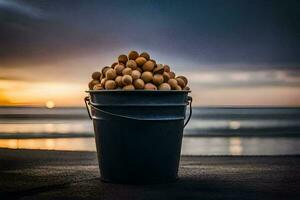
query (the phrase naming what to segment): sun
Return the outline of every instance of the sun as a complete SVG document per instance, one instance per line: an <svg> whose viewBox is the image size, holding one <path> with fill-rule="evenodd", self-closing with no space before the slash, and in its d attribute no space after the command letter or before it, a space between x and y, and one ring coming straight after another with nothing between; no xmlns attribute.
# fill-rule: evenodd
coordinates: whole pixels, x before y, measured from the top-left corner
<svg viewBox="0 0 300 200"><path fill-rule="evenodd" d="M55 107L55 103L51 100L47 100L49 101L46 101L46 107L50 109Z"/></svg>

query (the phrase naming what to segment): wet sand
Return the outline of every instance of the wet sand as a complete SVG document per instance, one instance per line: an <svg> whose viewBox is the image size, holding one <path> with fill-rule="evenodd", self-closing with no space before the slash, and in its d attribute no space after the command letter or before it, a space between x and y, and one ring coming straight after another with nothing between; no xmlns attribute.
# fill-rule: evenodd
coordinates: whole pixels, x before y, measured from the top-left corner
<svg viewBox="0 0 300 200"><path fill-rule="evenodd" d="M182 156L179 175L180 179L176 183L149 185L129 185L104 183L99 180L99 171L95 152L42 151L40 150L22 150L0 149L0 199L118 199L296 199L300 194L300 156Z"/></svg>

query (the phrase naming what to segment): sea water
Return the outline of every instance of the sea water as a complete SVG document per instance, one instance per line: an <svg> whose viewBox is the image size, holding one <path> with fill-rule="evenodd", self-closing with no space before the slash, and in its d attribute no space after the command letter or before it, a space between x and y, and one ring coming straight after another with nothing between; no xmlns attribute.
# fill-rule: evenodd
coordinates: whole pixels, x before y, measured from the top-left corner
<svg viewBox="0 0 300 200"><path fill-rule="evenodd" d="M283 108L249 107L245 108L239 107L193 107L193 117L184 132L184 136L182 150L182 154L189 155L276 155L280 154L285 155L296 154L300 154L300 108ZM39 149L95 151L92 122L88 117L85 108L57 108L53 109L39 108L26 108L22 107L16 108L2 107L0 110L0 147L9 148L20 148Z"/></svg>

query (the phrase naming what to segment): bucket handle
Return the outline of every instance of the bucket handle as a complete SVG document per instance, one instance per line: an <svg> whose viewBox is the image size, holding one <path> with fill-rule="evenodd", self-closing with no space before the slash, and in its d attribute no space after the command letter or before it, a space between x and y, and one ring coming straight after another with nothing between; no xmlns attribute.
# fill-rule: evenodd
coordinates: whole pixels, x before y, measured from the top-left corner
<svg viewBox="0 0 300 200"><path fill-rule="evenodd" d="M114 116L123 118L127 119L140 120L142 119L130 117L116 114L105 111L94 106L90 103L90 99L87 95L84 99L84 100L88 114L90 119L92 120L92 116L88 105L89 105L96 110L103 113ZM187 105L189 105L189 116L187 120L184 124L184 128L187 125L191 118L192 112L192 97L188 96L187 99Z"/></svg>
<svg viewBox="0 0 300 200"><path fill-rule="evenodd" d="M189 115L187 120L184 124L184 129L186 125L187 125L191 118L192 114L192 100L193 100L191 96L187 96L187 105L189 105Z"/></svg>

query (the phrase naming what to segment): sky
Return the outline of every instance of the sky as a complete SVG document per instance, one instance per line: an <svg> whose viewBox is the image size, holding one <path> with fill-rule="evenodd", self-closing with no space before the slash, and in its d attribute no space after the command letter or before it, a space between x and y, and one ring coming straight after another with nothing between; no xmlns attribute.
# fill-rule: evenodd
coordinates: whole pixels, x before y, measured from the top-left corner
<svg viewBox="0 0 300 200"><path fill-rule="evenodd" d="M26 105L43 106L47 101L52 101L59 106L83 106L83 98L92 72L114 62L119 54L125 54L131 50L147 51L157 62L170 65L174 72L188 77L196 105L208 106L239 105L296 106L300 106L300 5L299 1L228 0L168 1L164 0L132 1L80 1L62 0L58 1L8 0L0 0L0 105Z"/></svg>

